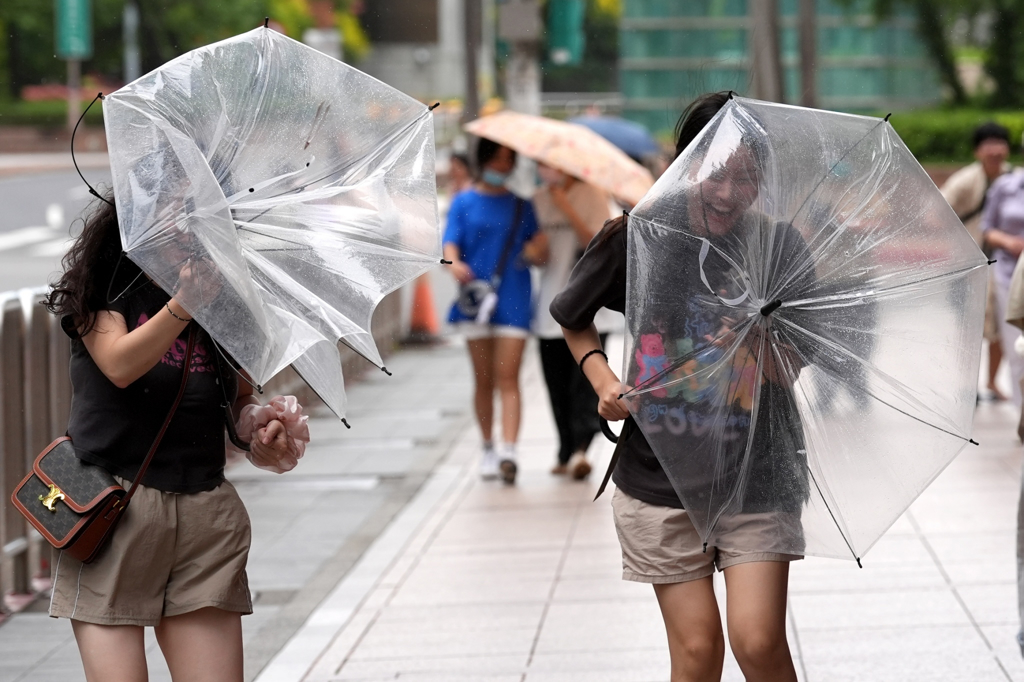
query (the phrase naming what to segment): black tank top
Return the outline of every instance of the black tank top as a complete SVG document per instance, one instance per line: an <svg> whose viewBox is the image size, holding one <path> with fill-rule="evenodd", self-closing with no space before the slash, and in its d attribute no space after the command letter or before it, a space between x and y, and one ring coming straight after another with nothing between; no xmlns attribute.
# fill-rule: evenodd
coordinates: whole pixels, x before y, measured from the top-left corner
<svg viewBox="0 0 1024 682"><path fill-rule="evenodd" d="M101 466L117 476L133 480L167 414L179 388L188 335L186 328L153 368L126 388L119 389L100 371L80 339L73 339L70 369L73 393L68 431L80 459ZM194 493L214 489L224 480L225 452L225 429L222 391L219 382L212 344L207 334L199 331L184 396L142 482L146 486L172 493ZM162 309L170 297L151 282L110 305L109 309L122 314L131 332ZM235 380L225 364L229 397L236 392Z"/></svg>

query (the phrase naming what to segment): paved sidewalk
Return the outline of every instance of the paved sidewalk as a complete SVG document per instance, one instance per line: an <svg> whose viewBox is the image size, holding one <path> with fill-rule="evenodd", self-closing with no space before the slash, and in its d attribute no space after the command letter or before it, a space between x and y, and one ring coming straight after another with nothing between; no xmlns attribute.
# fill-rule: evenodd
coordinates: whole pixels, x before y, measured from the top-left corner
<svg viewBox="0 0 1024 682"><path fill-rule="evenodd" d="M301 633L258 681L379 680L525 682L663 682L668 679L668 656L660 615L650 586L621 581L619 552L610 514L609 494L592 503L597 480L582 484L550 476L554 439L535 356L524 367L525 409L521 476L515 488L478 480L474 469L478 437L470 427L445 461L445 491L403 547L387 549L395 557L375 582L363 575L359 589L326 604L310 620L336 632L329 646L302 650ZM809 558L793 566L788 626L802 680L907 680L978 681L1024 680L1024 665L1014 639L1017 627L1014 548L1020 453L1014 432L1014 413L1008 406L984 405L979 409L975 436L983 445L966 450L866 556L861 570L852 562ZM608 442L594 442L598 473L603 471L612 450ZM725 680L743 680L732 654L727 655ZM451 467L461 472L449 484ZM330 611L347 600L346 609Z"/></svg>
<svg viewBox="0 0 1024 682"><path fill-rule="evenodd" d="M591 503L598 479L611 453L610 443L594 440L595 479L582 484L549 475L556 443L536 354L531 344L523 370L524 414L520 478L515 488L478 480L475 472L479 438L468 413L470 384L464 348L451 345L399 353L388 362L396 377L373 376L351 390L353 431L345 433L331 420L316 421L312 429L316 444L297 471L277 478L243 466L230 472L249 508L255 531L250 573L256 598L256 615L243 619L247 648L247 678L261 682L359 680L530 682L667 682L668 656L660 615L650 586L620 581L620 560L609 508L610 493ZM809 682L844 680L1024 681L1024 664L1013 638L1017 628L1014 549L1020 456L1011 408L984 403L978 412L975 436L982 446L966 449L864 559L863 570L851 562L811 559L794 563L789 614L790 637L801 678ZM67 623L29 612L0 626L0 680L82 680L81 669ZM151 655L153 680L169 679L155 646ZM729 654L725 680L743 679Z"/></svg>

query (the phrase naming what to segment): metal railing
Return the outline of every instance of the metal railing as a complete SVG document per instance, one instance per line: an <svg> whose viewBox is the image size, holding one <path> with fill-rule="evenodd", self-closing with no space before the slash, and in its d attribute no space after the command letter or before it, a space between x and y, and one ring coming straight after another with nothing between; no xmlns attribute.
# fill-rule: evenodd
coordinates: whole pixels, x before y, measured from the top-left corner
<svg viewBox="0 0 1024 682"><path fill-rule="evenodd" d="M38 534L31 530L10 502L10 493L30 469L35 456L51 441L65 431L70 407L71 389L69 374L70 341L60 328L56 319L40 304L46 289L38 288L0 294L0 491L3 495L0 511L0 589L5 597L32 594L32 578L49 576L49 548Z"/></svg>
<svg viewBox="0 0 1024 682"><path fill-rule="evenodd" d="M35 457L48 443L65 432L70 411L71 389L69 374L70 340L60 327L57 319L40 304L47 288L0 293L0 493L3 497L0 507L0 593L5 598L0 604L0 615L10 605L31 598L34 583L41 588L49 581L51 549L14 508L10 500L12 490L30 470ZM383 299L374 313L372 331L382 355L387 355L396 345L401 333L401 291L396 291ZM293 393L307 406L319 401L293 371L288 369L273 379L264 389L265 396ZM372 365L345 346L340 346L346 379L352 380Z"/></svg>

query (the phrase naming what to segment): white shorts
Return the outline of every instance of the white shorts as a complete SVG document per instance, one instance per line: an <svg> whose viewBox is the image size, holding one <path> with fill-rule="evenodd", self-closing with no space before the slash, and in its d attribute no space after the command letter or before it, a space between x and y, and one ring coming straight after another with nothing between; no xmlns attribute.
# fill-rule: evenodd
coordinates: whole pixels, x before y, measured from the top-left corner
<svg viewBox="0 0 1024 682"><path fill-rule="evenodd" d="M508 338L527 339L530 335L530 330L518 327L506 325L478 324L480 323L465 321L461 321L454 324L457 332L465 337L467 341L478 340L488 338Z"/></svg>

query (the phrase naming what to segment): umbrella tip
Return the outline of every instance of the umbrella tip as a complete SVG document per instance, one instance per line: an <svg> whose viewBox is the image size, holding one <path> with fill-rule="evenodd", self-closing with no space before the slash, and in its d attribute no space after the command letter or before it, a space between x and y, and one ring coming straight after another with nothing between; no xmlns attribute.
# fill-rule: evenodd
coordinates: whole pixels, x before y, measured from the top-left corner
<svg viewBox="0 0 1024 682"><path fill-rule="evenodd" d="M706 553L707 548L707 544L706 540L703 544L703 552Z"/></svg>
<svg viewBox="0 0 1024 682"><path fill-rule="evenodd" d="M391 372L385 367L381 367L381 369L385 374L389 376L393 376Z"/></svg>
<svg viewBox="0 0 1024 682"><path fill-rule="evenodd" d="M266 16L265 19L264 24L264 28L268 28L269 26L269 16Z"/></svg>
<svg viewBox="0 0 1024 682"><path fill-rule="evenodd" d="M344 424L347 429L351 429L351 427L350 425L345 418L341 418L341 422Z"/></svg>
<svg viewBox="0 0 1024 682"><path fill-rule="evenodd" d="M973 439L969 439L969 443L977 446L981 444L979 443Z"/></svg>
<svg viewBox="0 0 1024 682"><path fill-rule="evenodd" d="M433 105L429 106L428 111L432 111L437 108L440 104L440 102L435 102Z"/></svg>
<svg viewBox="0 0 1024 682"><path fill-rule="evenodd" d="M861 560L859 557L855 557L857 564L859 568L863 568L861 561Z"/></svg>
<svg viewBox="0 0 1024 682"><path fill-rule="evenodd" d="M888 122L892 114L891 112L884 117L884 121L887 122Z"/></svg>
<svg viewBox="0 0 1024 682"><path fill-rule="evenodd" d="M989 265L995 264L998 261L995 259L989 259L987 263Z"/></svg>
<svg viewBox="0 0 1024 682"><path fill-rule="evenodd" d="M440 258L440 264L446 265L450 265L454 263L453 262L442 258L441 260Z"/></svg>
<svg viewBox="0 0 1024 682"><path fill-rule="evenodd" d="M729 90L728 95L728 99L731 100L734 98L734 92L733 90Z"/></svg>

